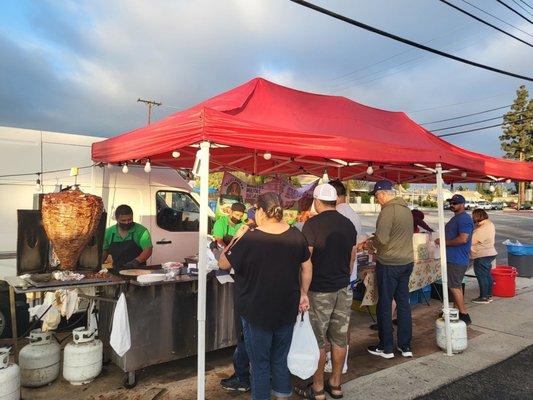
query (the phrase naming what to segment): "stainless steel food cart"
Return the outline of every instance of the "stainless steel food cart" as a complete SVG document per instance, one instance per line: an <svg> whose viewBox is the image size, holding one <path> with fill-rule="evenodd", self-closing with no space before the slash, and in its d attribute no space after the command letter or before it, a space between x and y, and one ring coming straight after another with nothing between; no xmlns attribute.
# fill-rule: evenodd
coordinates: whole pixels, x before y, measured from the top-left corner
<svg viewBox="0 0 533 400"><path fill-rule="evenodd" d="M112 321L115 304L110 302L100 302L98 327L99 337L103 340L105 356L110 359L125 372L124 381L125 387L133 387L136 383L136 371L148 366L197 355L197 290L198 278L194 276L182 275L172 280L145 284L132 279L124 288L128 311L131 336L131 348L120 358L108 345L112 326ZM234 345L236 341L233 304L233 284L220 284L212 272L207 278L207 303L206 352ZM121 288L107 287L103 289L105 296L111 299L118 299Z"/></svg>

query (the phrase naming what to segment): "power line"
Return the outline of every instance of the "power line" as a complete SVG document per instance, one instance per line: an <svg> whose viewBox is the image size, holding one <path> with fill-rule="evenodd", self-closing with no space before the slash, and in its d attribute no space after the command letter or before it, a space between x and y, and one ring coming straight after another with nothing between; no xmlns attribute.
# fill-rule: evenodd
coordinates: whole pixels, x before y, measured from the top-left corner
<svg viewBox="0 0 533 400"><path fill-rule="evenodd" d="M513 2L514 3L527 13L532 16L533 16L533 14L523 6L517 1L516 0L512 0Z"/></svg>
<svg viewBox="0 0 533 400"><path fill-rule="evenodd" d="M508 106L504 106L491 109L474 113L453 117L435 121L427 122L423 122L419 124L421 125L428 125L437 123L450 121L463 118L482 114L510 107L512 105L506 105Z"/></svg>
<svg viewBox="0 0 533 400"><path fill-rule="evenodd" d="M461 131L453 133L444 134L436 136L441 137L453 136L466 133L483 130L495 127L501 126L504 124L494 124L496 125L492 125L478 128Z"/></svg>
<svg viewBox="0 0 533 400"><path fill-rule="evenodd" d="M453 136L466 133L483 130L496 127L502 126L508 124L505 122L503 123L497 124L483 127L466 130L461 131L457 132L444 134L436 136L441 137ZM523 123L526 121L532 119L530 118L526 118L526 119L519 121L515 122L518 123Z"/></svg>
<svg viewBox="0 0 533 400"><path fill-rule="evenodd" d="M522 18L529 22L529 23L533 23L533 21L532 21L516 10L501 0L495 0L499 3L502 4L502 5L510 10L514 13L518 15Z"/></svg>
<svg viewBox="0 0 533 400"><path fill-rule="evenodd" d="M457 125L444 128L434 129L431 131L434 132L441 131L461 127L473 125L484 122L486 122L503 118L505 116L500 116L496 117L492 117L487 119L475 121L475 122L464 123ZM526 113L528 111L523 111L525 112L518 112L514 114L516 115L521 115Z"/></svg>
<svg viewBox="0 0 533 400"><path fill-rule="evenodd" d="M344 91L355 86L359 86L364 85L387 77L402 72L411 68L412 66L420 63L422 59L426 58L426 56L433 57L436 55L430 54L425 54L415 58L410 59L399 64L394 65L366 75L362 77L349 79L348 81L353 83L347 84L346 82L336 85L339 86L343 84L346 86L337 89L333 89L334 92ZM407 64L407 66L403 68L393 71L369 80L365 80L365 79L375 75L379 75L380 73L389 71L394 68L395 69L401 66ZM454 50L459 51L469 47L477 43L479 41L475 41L467 45Z"/></svg>
<svg viewBox="0 0 533 400"><path fill-rule="evenodd" d="M453 126L445 127L446 128L433 129L432 132L436 132L450 129L454 129L460 127L474 125L480 123L491 121L503 118L503 116L497 116L499 117L494 117L477 121L468 123L461 124Z"/></svg>
<svg viewBox="0 0 533 400"><path fill-rule="evenodd" d="M404 67L374 78L364 81L364 77L360 79L355 81L355 83L344 88L339 90L345 90L352 87L366 85L375 81L383 79L401 72L405 71L422 62L421 59L425 58L425 56L415 58L410 60L410 61L399 64L393 67L396 68L404 64L411 64ZM456 51L462 50L476 44L476 41L466 46L456 49ZM429 57L434 57L434 55L430 54ZM382 71L382 72L387 70L392 68L388 68L388 69Z"/></svg>
<svg viewBox="0 0 533 400"><path fill-rule="evenodd" d="M519 1L527 6L527 7L532 9L533 11L533 7L531 6L526 2L522 0L519 0Z"/></svg>
<svg viewBox="0 0 533 400"><path fill-rule="evenodd" d="M71 167L66 169L53 170L38 172L26 173L12 174L0 175L0 178L16 177L29 176L33 176L37 175L39 177L45 174L47 174L63 172L71 171ZM78 170L90 168L96 165L94 164L90 165L81 167L78 167Z"/></svg>
<svg viewBox="0 0 533 400"><path fill-rule="evenodd" d="M356 73L370 68L376 65L378 65L390 60L399 56L413 51L413 49L409 49L397 53L393 55L380 60L380 61L375 62L354 70L331 79L333 82L340 79L345 78ZM449 36L464 27L464 25L460 25L451 31L442 36L434 37L423 44L427 44L439 39Z"/></svg>
<svg viewBox="0 0 533 400"><path fill-rule="evenodd" d="M467 104L479 102L490 99L498 98L507 94L506 92L502 92L495 95L481 98L479 98L467 101L455 103L444 105L427 108L409 111L405 111L409 114L413 114L421 112L430 111L438 109L453 107L455 106Z"/></svg>
<svg viewBox="0 0 533 400"><path fill-rule="evenodd" d="M495 15L486 11L475 5L466 0L461 0L465 3L478 10L507 25L515 29L520 31L525 34L531 37L533 37L533 35L532 35L518 27L514 26L516 25L511 24Z"/></svg>
<svg viewBox="0 0 533 400"><path fill-rule="evenodd" d="M529 81L533 81L533 78L513 73L475 62L435 49L384 31L339 14L306 1L300 0L289 0L295 3L314 10L334 18L369 31L392 39L429 52L440 55L447 58L497 73Z"/></svg>
<svg viewBox="0 0 533 400"><path fill-rule="evenodd" d="M461 8L445 0L438 0L441 2L474 19L480 22L497 30L502 33L515 39L531 47L533 47L533 45L526 41L490 23Z"/></svg>

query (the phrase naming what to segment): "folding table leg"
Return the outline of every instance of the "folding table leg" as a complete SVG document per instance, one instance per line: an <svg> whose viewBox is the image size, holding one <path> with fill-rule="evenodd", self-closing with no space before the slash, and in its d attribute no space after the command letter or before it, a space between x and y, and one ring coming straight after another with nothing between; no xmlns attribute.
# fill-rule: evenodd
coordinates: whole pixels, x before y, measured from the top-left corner
<svg viewBox="0 0 533 400"><path fill-rule="evenodd" d="M18 362L18 355L19 357L18 348L18 339L17 324L16 309L15 294L13 286L9 286L10 311L11 317L12 341L13 350L14 354L14 359L17 364Z"/></svg>

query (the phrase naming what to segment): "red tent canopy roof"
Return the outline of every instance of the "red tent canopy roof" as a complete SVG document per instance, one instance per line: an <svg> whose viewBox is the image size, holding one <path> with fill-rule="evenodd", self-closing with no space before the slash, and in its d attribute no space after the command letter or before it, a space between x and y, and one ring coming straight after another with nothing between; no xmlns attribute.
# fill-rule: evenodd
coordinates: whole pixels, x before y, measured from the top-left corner
<svg viewBox="0 0 533 400"><path fill-rule="evenodd" d="M358 103L343 97L308 93L278 85L261 78L256 78L244 84L214 97L186 110L177 112L151 125L93 144L92 157L95 162L120 163L150 160L152 164L180 168L190 168L194 162L195 146L202 141L209 141L215 145L211 152L212 170L235 170L260 175L271 174L294 175L309 173L321 175L326 167L330 177L362 179L387 179L397 182L434 182L434 175L424 167L434 168L440 162L446 170L445 181L487 181L504 178L533 181L533 164L496 158L472 152L453 145L435 136L413 121L404 113L381 110ZM374 174L370 177L365 174L369 164L373 166ZM182 157L174 158L170 155L175 150L180 151ZM272 154L271 160L266 160L262 156L266 151Z"/></svg>

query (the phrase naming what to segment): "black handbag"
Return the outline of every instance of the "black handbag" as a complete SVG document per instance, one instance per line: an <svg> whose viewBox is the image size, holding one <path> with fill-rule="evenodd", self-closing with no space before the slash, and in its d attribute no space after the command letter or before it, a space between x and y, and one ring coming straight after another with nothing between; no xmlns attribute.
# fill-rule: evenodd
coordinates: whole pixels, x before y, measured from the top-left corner
<svg viewBox="0 0 533 400"><path fill-rule="evenodd" d="M353 299L355 300L362 301L364 297L366 289L366 287L363 281L359 279L353 283Z"/></svg>

